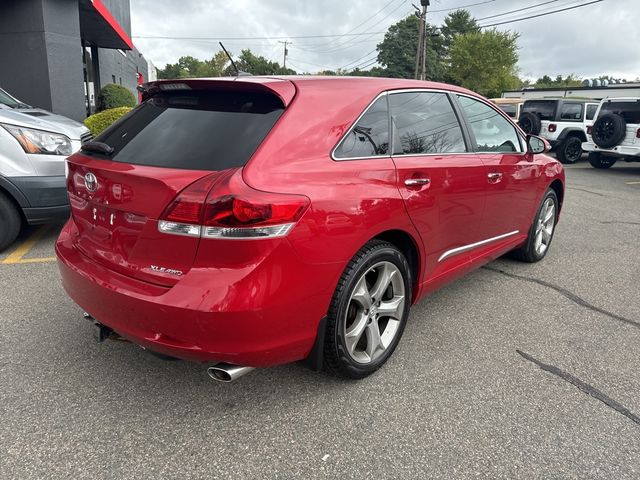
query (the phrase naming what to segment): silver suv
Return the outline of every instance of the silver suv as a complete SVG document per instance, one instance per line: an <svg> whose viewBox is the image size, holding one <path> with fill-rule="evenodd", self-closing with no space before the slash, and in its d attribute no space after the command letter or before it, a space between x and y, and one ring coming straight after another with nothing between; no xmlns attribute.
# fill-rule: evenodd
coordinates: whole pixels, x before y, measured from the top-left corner
<svg viewBox="0 0 640 480"><path fill-rule="evenodd" d="M611 167L619 158L629 162L640 162L640 98L633 98L606 98L600 103L595 122L587 128L588 137L582 148L589 153L589 162L595 168L603 169Z"/></svg>
<svg viewBox="0 0 640 480"><path fill-rule="evenodd" d="M593 101L561 98L563 99L542 99L526 100L522 107L518 123L526 133L543 137L550 143L560 161L566 164L574 163L580 159L583 153L582 144L587 138L586 132L587 126L594 119L598 106L598 101Z"/></svg>
<svg viewBox="0 0 640 480"><path fill-rule="evenodd" d="M62 116L40 109L34 108L16 99L0 88L0 250L4 249L14 241L23 225L45 223L68 216L69 208L65 178L65 158L80 148L81 144L91 138L90 132L84 125Z"/></svg>

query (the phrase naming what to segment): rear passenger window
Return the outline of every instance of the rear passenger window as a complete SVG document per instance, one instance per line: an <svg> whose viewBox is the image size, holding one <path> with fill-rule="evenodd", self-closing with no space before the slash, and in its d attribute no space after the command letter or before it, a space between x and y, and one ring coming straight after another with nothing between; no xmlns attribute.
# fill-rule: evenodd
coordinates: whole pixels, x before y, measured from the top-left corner
<svg viewBox="0 0 640 480"><path fill-rule="evenodd" d="M459 96L458 99L476 140L477 146L479 152L522 152L522 147L519 138L513 125L494 109L484 103L466 96Z"/></svg>
<svg viewBox="0 0 640 480"><path fill-rule="evenodd" d="M587 105L586 118L586 120L593 120L597 111L599 105L595 104L590 104L592 105Z"/></svg>
<svg viewBox="0 0 640 480"><path fill-rule="evenodd" d="M392 119L394 154L428 154L466 152L466 148L460 124L447 95L443 93L421 92L408 92L389 95L389 99Z"/></svg>
<svg viewBox="0 0 640 480"><path fill-rule="evenodd" d="M387 100L385 95L374 102L351 130L343 139L334 152L334 158L339 159L380 156L389 154L389 124Z"/></svg>
<svg viewBox="0 0 640 480"><path fill-rule="evenodd" d="M583 111L583 104L569 103L563 103L560 110L560 120L573 121L579 121L582 119Z"/></svg>

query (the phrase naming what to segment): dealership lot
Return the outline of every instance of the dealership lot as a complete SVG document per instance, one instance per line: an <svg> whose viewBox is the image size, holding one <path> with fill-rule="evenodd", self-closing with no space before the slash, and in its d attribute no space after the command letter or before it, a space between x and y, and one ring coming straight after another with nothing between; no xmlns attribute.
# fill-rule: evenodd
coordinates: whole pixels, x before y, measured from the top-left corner
<svg viewBox="0 0 640 480"><path fill-rule="evenodd" d="M94 343L90 325L62 289L52 251L59 225L31 229L11 248L0 255L0 386L0 475L4 478L312 478L317 477L454 478L475 476L541 478L637 478L640 474L640 266L637 243L640 236L640 166L621 163L606 171L594 170L585 161L567 167L567 191L563 213L549 256L539 264L525 265L503 258L441 290L414 307L399 349L381 371L361 381L343 381L293 365L256 371L232 384L213 383L201 365L159 360L132 344L121 342Z"/></svg>

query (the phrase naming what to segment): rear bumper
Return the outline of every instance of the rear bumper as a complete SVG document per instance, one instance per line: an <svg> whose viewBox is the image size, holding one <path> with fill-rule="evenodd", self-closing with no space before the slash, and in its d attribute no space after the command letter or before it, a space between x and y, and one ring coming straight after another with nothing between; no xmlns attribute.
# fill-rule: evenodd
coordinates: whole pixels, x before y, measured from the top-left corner
<svg viewBox="0 0 640 480"><path fill-rule="evenodd" d="M620 156L631 157L635 157L640 159L640 145L636 146L624 146L620 145L612 148L607 149L603 149L599 147L593 142L584 142L582 145L583 150L589 152L599 152L605 155L620 157Z"/></svg>
<svg viewBox="0 0 640 480"><path fill-rule="evenodd" d="M264 367L288 363L306 358L313 346L320 320L326 313L332 292L314 287L317 282L304 282L305 275L332 275L336 267L305 265L295 259L287 240L259 265L244 266L238 270L193 268L172 287L158 286L120 274L93 262L75 248L72 241L74 227L71 219L63 229L55 247L64 288L73 300L98 321L132 342L154 351L182 359L203 362L222 362L257 367Z"/></svg>

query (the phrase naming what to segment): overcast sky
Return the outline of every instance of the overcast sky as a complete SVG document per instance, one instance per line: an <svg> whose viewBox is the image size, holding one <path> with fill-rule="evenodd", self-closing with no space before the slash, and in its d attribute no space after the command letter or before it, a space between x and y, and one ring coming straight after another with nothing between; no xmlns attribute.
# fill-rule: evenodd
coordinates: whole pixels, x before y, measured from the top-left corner
<svg viewBox="0 0 640 480"><path fill-rule="evenodd" d="M216 40L179 40L139 38L139 36L198 37L271 37L270 39L222 40L228 50L237 55L242 48L249 48L255 53L282 63L283 46L274 37L283 37L294 42L289 48L288 65L300 72L314 72L326 68L365 66L375 59L375 49L387 28L413 10L412 2L418 4L416 0L131 0L132 18L132 32L136 46L158 67L175 62L180 56L189 55L202 59L210 58L219 48ZM521 77L536 78L544 74L561 75L575 74L582 79L606 74L631 80L640 76L640 0L605 0L576 9L496 27L519 32L519 67ZM505 21L585 3L589 0L432 0L428 22L440 24L447 14L445 10L473 4L468 9L478 20L481 25ZM345 34L366 34L319 38L294 38L315 35L340 35ZM495 16L504 12L535 6L512 14Z"/></svg>

